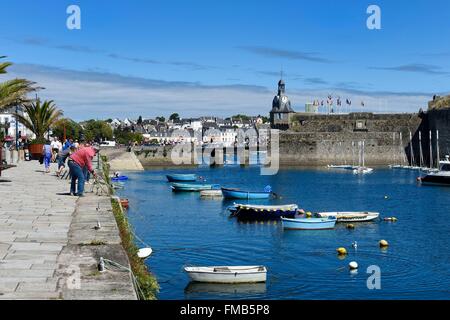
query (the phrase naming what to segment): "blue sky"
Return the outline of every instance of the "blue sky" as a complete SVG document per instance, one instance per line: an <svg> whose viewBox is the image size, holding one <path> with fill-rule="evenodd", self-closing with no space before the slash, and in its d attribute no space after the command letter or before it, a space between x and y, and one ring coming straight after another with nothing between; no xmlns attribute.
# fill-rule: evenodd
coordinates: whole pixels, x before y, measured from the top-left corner
<svg viewBox="0 0 450 320"><path fill-rule="evenodd" d="M1 55L7 55L15 64L9 76L27 77L45 87L40 96L54 99L67 115L76 119L168 115L174 110L184 116L214 115L227 116L235 113L268 114L282 68L294 109L302 111L305 103L313 99L323 99L329 94L366 102L367 110L396 112L418 111L434 93L449 93L450 74L450 1L366 1L360 0L330 1L142 1L107 0L71 1L9 1L0 24ZM71 3L81 7L81 30L67 30L66 25L66 9ZM370 30L366 27L367 7L376 3L381 9L381 30Z"/></svg>

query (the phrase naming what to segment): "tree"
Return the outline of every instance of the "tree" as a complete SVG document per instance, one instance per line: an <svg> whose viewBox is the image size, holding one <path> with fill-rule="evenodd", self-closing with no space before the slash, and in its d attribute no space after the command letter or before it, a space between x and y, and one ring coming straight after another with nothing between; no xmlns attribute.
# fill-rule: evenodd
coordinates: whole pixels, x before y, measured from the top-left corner
<svg viewBox="0 0 450 320"><path fill-rule="evenodd" d="M165 117L161 116L160 117L156 117L155 119L160 122L165 122Z"/></svg>
<svg viewBox="0 0 450 320"><path fill-rule="evenodd" d="M137 120L137 124L140 125L141 125L143 121L142 116L139 116Z"/></svg>
<svg viewBox="0 0 450 320"><path fill-rule="evenodd" d="M20 114L14 114L17 120L33 132L36 136L36 140L40 142L45 141L45 135L48 131L51 126L54 125L63 113L63 112L56 107L52 100L41 103L40 98L35 102L23 104L24 111L24 115Z"/></svg>
<svg viewBox="0 0 450 320"><path fill-rule="evenodd" d="M126 129L122 130L120 129L115 129L114 132L114 136L117 143L122 144L127 144L130 142L136 142L141 143L143 139L143 137L141 133L129 132L131 131Z"/></svg>
<svg viewBox="0 0 450 320"><path fill-rule="evenodd" d="M67 138L71 138L75 140L81 140L83 131L82 127L76 122L71 119L67 118L62 118L55 122L55 123L52 127L52 131L54 136L57 136L61 141L64 137L64 130L65 128Z"/></svg>
<svg viewBox="0 0 450 320"><path fill-rule="evenodd" d="M8 80L0 83L0 112L10 107L15 105L19 105L30 101L25 97L28 93L35 90L33 86L34 82L29 81L29 80L16 78L14 79ZM7 73L6 69L13 64L9 62L2 62L0 65L0 74L5 74ZM0 59L5 58L4 56L0 56Z"/></svg>
<svg viewBox="0 0 450 320"><path fill-rule="evenodd" d="M91 141L100 142L104 140L111 140L113 136L113 132L110 126L107 122L100 120L88 120L84 125L84 137L86 141Z"/></svg>
<svg viewBox="0 0 450 320"><path fill-rule="evenodd" d="M180 117L178 113L172 113L169 118L169 120L174 121L176 121L180 119Z"/></svg>

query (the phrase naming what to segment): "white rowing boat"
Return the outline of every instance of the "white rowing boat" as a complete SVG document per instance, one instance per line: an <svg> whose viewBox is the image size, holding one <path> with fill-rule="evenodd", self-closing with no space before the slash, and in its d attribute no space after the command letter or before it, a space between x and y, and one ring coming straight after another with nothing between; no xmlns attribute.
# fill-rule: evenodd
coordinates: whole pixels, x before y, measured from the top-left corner
<svg viewBox="0 0 450 320"><path fill-rule="evenodd" d="M142 248L138 250L137 254L139 258L144 259L150 256L152 252L152 249L148 247L149 248Z"/></svg>
<svg viewBox="0 0 450 320"><path fill-rule="evenodd" d="M192 281L214 283L248 283L265 282L267 277L267 269L263 266L208 266L206 267L185 267L184 269L190 277Z"/></svg>
<svg viewBox="0 0 450 320"><path fill-rule="evenodd" d="M200 191L200 196L203 197L218 197L222 198L223 197L222 192L220 189L218 190L204 190Z"/></svg>
<svg viewBox="0 0 450 320"><path fill-rule="evenodd" d="M378 218L380 213L376 212L319 212L321 213L317 213L317 216L324 218L331 217L335 217L337 220L337 222L365 222L374 220Z"/></svg>

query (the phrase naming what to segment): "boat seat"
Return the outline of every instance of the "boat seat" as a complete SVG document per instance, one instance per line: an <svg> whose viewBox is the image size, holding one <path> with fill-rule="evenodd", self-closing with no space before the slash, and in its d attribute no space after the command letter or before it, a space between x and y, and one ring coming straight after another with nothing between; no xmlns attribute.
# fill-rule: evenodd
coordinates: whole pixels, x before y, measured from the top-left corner
<svg viewBox="0 0 450 320"><path fill-rule="evenodd" d="M230 272L230 269L227 267L217 267L219 268L214 268L214 272Z"/></svg>

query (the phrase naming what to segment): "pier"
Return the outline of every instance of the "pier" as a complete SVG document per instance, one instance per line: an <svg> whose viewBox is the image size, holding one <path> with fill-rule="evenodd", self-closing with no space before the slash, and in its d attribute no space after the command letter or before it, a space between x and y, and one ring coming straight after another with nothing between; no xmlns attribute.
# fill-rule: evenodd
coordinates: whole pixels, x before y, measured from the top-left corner
<svg viewBox="0 0 450 320"><path fill-rule="evenodd" d="M109 270L99 273L97 267L100 257L114 261L129 268L127 255L121 244L121 239L117 225L111 210L110 196L100 196L87 192L85 197L80 198L68 195L69 187L68 180L57 179L53 174L44 174L42 166L36 161L18 163L17 167L11 168L2 173L2 178L11 182L0 182L0 299L137 299L130 272ZM102 225L101 229L95 230L98 221ZM87 191L92 189L86 184ZM53 173L56 165L52 164Z"/></svg>

